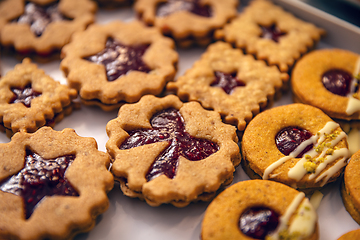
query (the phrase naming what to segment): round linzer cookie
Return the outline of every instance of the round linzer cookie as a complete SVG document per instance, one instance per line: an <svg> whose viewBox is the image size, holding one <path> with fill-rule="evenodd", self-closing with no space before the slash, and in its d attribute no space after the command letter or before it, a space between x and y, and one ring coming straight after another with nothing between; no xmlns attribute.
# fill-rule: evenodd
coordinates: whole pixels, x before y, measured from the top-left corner
<svg viewBox="0 0 360 240"><path fill-rule="evenodd" d="M96 141L92 138L86 138L78 136L73 129L65 129L61 131L56 131L49 127L44 127L33 133L18 132L14 135L9 143L0 143L0 239L72 239L77 233L90 231L94 227L96 217L107 210L109 203L107 192L111 190L114 182L112 174L108 170L110 160L108 155L98 150Z"/></svg>
<svg viewBox="0 0 360 240"><path fill-rule="evenodd" d="M360 205L360 186L359 182L355 176L359 176L358 175L360 168L360 151L358 151L354 154L353 154L348 164L345 169L343 183L342 182L341 193L343 202L346 209L355 221L360 225L360 211L359 213Z"/></svg>
<svg viewBox="0 0 360 240"><path fill-rule="evenodd" d="M251 55L244 55L241 50L232 48L230 44L222 42L216 42L208 47L206 51L201 57L184 75L179 77L175 82L169 82L167 86L167 90L174 91L182 100L199 101L205 109L213 109L224 117L224 122L237 126L238 130L243 130L252 117L266 107L268 103L272 101L276 93L286 84L288 77L287 73L282 73L275 67L269 67L262 61L255 60Z"/></svg>
<svg viewBox="0 0 360 240"><path fill-rule="evenodd" d="M70 114L76 105L73 101L77 96L77 91L53 79L42 70L38 68L36 64L31 63L30 59L25 58L22 63L16 65L14 69L9 71L1 78L0 85L0 130L4 131L9 137L19 131L34 132L39 128L45 125L53 127L56 123L63 119L63 117Z"/></svg>
<svg viewBox="0 0 360 240"><path fill-rule="evenodd" d="M87 26L95 21L95 14L97 10L97 4L90 0L59 0L31 0L27 1L23 0L5 0L0 3L0 28L1 44L4 46L14 47L17 52L23 54L34 52L40 55L44 56L48 55L56 50L60 50L63 46L69 42L71 37L74 32L84 30Z"/></svg>
<svg viewBox="0 0 360 240"><path fill-rule="evenodd" d="M264 180L249 180L234 184L222 192L211 202L206 211L202 223L201 240L213 240L236 239L240 240L261 239L273 239L314 240L319 239L319 232L317 220L317 214L314 208L305 194L283 184L272 181Z"/></svg>
<svg viewBox="0 0 360 240"><path fill-rule="evenodd" d="M291 77L291 84L294 95L294 101L311 105L319 108L332 118L347 120L360 120L360 93L359 89L360 71L360 55L346 50L338 49L322 49L310 52L301 58L294 67Z"/></svg>
<svg viewBox="0 0 360 240"><path fill-rule="evenodd" d="M336 240L351 240L360 239L360 229L356 229L358 230L353 230L347 233L346 233Z"/></svg>
<svg viewBox="0 0 360 240"><path fill-rule="evenodd" d="M298 189L309 192L321 187L328 183L336 180L341 174L350 156L348 146L346 133L342 131L338 123L336 123L328 116L320 110L312 106L301 104L291 104L270 109L263 112L256 116L249 124L245 130L242 141L243 166L250 178L258 178L274 180Z"/></svg>
<svg viewBox="0 0 360 240"><path fill-rule="evenodd" d="M71 42L63 48L61 54L63 58L60 66L67 77L68 82L70 86L78 90L83 103L87 105L98 105L104 110L113 110L125 103L132 103L138 101L142 96L147 94L158 95L162 92L166 83L174 78L176 71L176 66L178 59L178 53L174 50L175 45L172 39L163 36L157 28L153 27L147 27L137 21L130 22L126 23L118 21L114 21L105 25L95 24L90 26L86 31L75 34Z"/></svg>
<svg viewBox="0 0 360 240"><path fill-rule="evenodd" d="M231 183L236 166L240 163L240 155L237 143L236 127L222 123L219 113L204 110L198 102L182 103L175 95L169 95L163 98L148 95L141 98L138 103L124 105L119 109L118 117L112 120L107 124L106 128L109 139L106 145L107 150L111 157L113 162L111 170L116 179L120 182L121 189L126 196L144 199L149 205L156 206L166 203L179 207L183 207L194 201L207 201L213 198L220 187Z"/></svg>
<svg viewBox="0 0 360 240"><path fill-rule="evenodd" d="M288 72L296 61L304 53L314 46L315 42L319 40L324 33L324 30L319 28L312 24L299 19L290 13L283 10L280 6L274 5L271 1L265 0L253 0L239 15L228 24L221 29L215 32L215 38L224 40L233 44L239 48L244 49L247 53L255 55L257 59L266 60L269 65L277 65L282 72Z"/></svg>
<svg viewBox="0 0 360 240"><path fill-rule="evenodd" d="M235 17L237 13L238 0L224 0L220 1L216 0L139 0L135 2L134 9L140 19L148 25L155 26L161 29L162 33L166 35L174 38L178 46L183 47L188 47L195 44L202 46L208 45L213 40L213 32L221 27L231 19Z"/></svg>

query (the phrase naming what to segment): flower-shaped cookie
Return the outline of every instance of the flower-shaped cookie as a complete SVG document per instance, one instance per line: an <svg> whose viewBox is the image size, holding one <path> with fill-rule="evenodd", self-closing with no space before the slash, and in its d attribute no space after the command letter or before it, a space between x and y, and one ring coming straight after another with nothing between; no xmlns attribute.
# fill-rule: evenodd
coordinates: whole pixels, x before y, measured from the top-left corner
<svg viewBox="0 0 360 240"><path fill-rule="evenodd" d="M280 7L275 5L270 1L266 0L253 0L238 17L234 19L222 29L217 31L214 36L218 39L223 39L228 42L232 43L237 47L245 49L247 53L256 55L257 59L266 60L269 65L277 65L281 71L286 72L292 67L296 60L300 58L301 54L307 52L324 33L323 29L318 28L312 24L301 20L293 16L292 14L285 11Z"/></svg>
<svg viewBox="0 0 360 240"><path fill-rule="evenodd" d="M251 55L245 55L238 49L233 49L230 44L222 42L218 42L209 46L205 53L202 56L185 74L177 79L176 82L168 82L167 89L171 91L176 91L178 96L183 100L200 101L204 108L211 108L218 112L223 116L226 123L232 124L237 126L239 130L243 130L247 122L264 107L271 101L276 91L282 88L284 82L288 81L288 75L279 71L276 67L269 67L262 61L255 60Z"/></svg>
<svg viewBox="0 0 360 240"><path fill-rule="evenodd" d="M205 110L197 102L183 103L174 95L169 95L163 98L148 95L141 98L140 102L133 104L126 104L121 107L117 118L110 121L106 127L109 138L106 147L113 161L111 170L115 177L120 183L123 192L126 196L143 198L150 206L157 206L164 203L170 203L178 207L187 206L190 202L202 200L206 201L212 198L220 186L229 184L232 180L235 168L240 162L240 155L237 143L236 127L222 123L219 113Z"/></svg>
<svg viewBox="0 0 360 240"><path fill-rule="evenodd" d="M106 211L109 204L107 192L111 190L114 182L111 174L108 170L110 163L108 155L98 150L96 141L92 138L86 138L78 136L73 129L65 129L61 131L56 131L49 127L44 127L33 133L18 132L14 135L9 143L0 144L0 239L71 239L77 233L89 231L94 227L96 217Z"/></svg>
<svg viewBox="0 0 360 240"><path fill-rule="evenodd" d="M95 24L89 27L86 31L75 34L73 40L63 48L62 53L61 69L65 72L70 86L79 90L79 94L84 104L93 105L98 105L105 110L112 110L127 102L131 103L139 100L143 95L150 94L156 95L160 94L168 81L172 80L176 72L175 66L178 60L178 55L174 48L174 42L169 38L163 36L157 28L153 27L147 27L137 21L126 23L117 21L104 25Z"/></svg>
<svg viewBox="0 0 360 240"><path fill-rule="evenodd" d="M61 120L64 116L71 113L74 105L72 100L76 98L77 94L76 90L61 84L50 77L42 70L37 68L36 64L32 63L27 57L21 64L17 64L14 69L8 72L1 78L0 85L0 129L4 131L10 136L19 131L33 132L45 125L53 126L57 122Z"/></svg>
<svg viewBox="0 0 360 240"><path fill-rule="evenodd" d="M143 0L137 0L134 6L134 8L142 21L149 25L159 27L164 34L173 37L179 46L183 47L187 47L193 44L206 45L212 41L213 32L221 27L231 19L236 16L238 1L236 0L224 0L220 1L216 0Z"/></svg>
<svg viewBox="0 0 360 240"><path fill-rule="evenodd" d="M54 0L6 0L0 3L0 26L1 44L5 46L13 46L18 53L25 54L35 52L40 55L47 55L55 51L60 49L69 42L71 37L74 32L84 30L87 26L95 21L95 13L97 9L97 4L90 0L62 0L58 1Z"/></svg>

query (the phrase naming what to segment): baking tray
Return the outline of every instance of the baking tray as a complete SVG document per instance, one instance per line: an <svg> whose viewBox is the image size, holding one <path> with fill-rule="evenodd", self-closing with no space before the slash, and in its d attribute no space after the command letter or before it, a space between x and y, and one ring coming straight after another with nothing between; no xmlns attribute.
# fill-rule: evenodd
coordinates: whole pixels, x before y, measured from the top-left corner
<svg viewBox="0 0 360 240"><path fill-rule="evenodd" d="M110 205L108 210L98 217L96 225L92 231L77 235L74 240L97 240L102 239L107 240L112 239L135 240L139 239L156 240L170 239L175 240L195 240L200 238L201 224L204 213L209 203L202 202L192 203L184 208L179 208L169 205L164 205L157 207L151 207L141 200L129 198L123 195L116 182L114 188L108 195L110 200ZM327 48L338 47L360 53L360 28L350 24L297 0L273 0L276 4L280 5L301 19L311 22L327 30L327 35L317 44L317 48ZM340 180L320 190L325 195L318 209L320 233L320 240L329 240L336 239L346 232L359 228L358 224L354 221L344 208L339 192ZM71 115L66 117L54 127L57 131L66 128L72 128L82 137L94 137L97 141L99 150L106 152L105 145L108 139L105 129L107 122L116 117L118 111L105 112L98 108L82 106L80 110L74 111ZM131 21L135 15L131 7L112 10L99 10L97 17L97 23L105 23L115 20ZM182 75L200 56L206 50L203 48L193 48L189 49L178 49L180 57L177 76ZM60 61L53 61L45 64L38 63L40 69L44 69L46 73L66 85L66 80L59 68ZM1 69L3 75L19 63L19 59L9 56L1 56ZM234 175L234 183L250 179L239 166ZM287 92L273 105L277 106L292 103L291 92ZM0 132L0 142L5 143L10 141L4 134ZM240 12L242 7L246 5L248 1L241 1Z"/></svg>

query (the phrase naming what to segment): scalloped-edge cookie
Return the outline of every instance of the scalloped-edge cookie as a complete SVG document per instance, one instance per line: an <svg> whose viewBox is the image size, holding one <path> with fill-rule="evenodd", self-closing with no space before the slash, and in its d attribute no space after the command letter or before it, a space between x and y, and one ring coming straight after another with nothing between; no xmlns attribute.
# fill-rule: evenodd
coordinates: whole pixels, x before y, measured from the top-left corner
<svg viewBox="0 0 360 240"><path fill-rule="evenodd" d="M154 206L169 203L177 207L183 207L194 201L207 201L213 198L220 187L231 183L236 166L240 163L240 155L237 140L236 127L222 123L219 113L203 109L198 102L182 103L175 95L169 95L163 98L148 95L141 98L138 103L124 105L119 109L118 117L108 122L106 128L109 139L105 146L113 162L111 170L116 180L120 182L121 188L124 194L130 197L137 197L146 201L149 205Z"/></svg>
<svg viewBox="0 0 360 240"><path fill-rule="evenodd" d="M347 163L350 153L348 148L347 137L346 133L342 131L338 123L336 123L328 116L319 109L309 105L296 103L273 108L265 111L256 116L249 124L244 132L241 145L243 159L242 164L245 171L251 178L255 178L270 179L307 192L311 192L322 187L326 184L334 181L340 177Z"/></svg>
<svg viewBox="0 0 360 240"><path fill-rule="evenodd" d="M60 66L66 75L69 86L77 89L84 104L92 105L93 104L99 105L104 110L112 110L117 108L124 103L132 103L138 101L142 96L147 94L158 95L163 91L166 83L174 78L178 59L178 53L174 50L175 45L173 40L163 36L157 28L153 27L147 27L138 21L128 22L115 21L104 25L96 24L89 27L86 31L75 34L71 42L63 48L61 54L63 58Z"/></svg>
<svg viewBox="0 0 360 240"><path fill-rule="evenodd" d="M315 208L305 196L305 194L280 183L266 180L250 180L236 183L223 191L211 202L206 211L202 223L201 240L213 240L236 239L240 240L259 239L272 239L313 240L319 239L319 234L318 217Z"/></svg>
<svg viewBox="0 0 360 240"><path fill-rule="evenodd" d="M208 45L213 40L213 33L215 30L220 28L230 20L236 16L238 1L236 0L224 0L220 1L216 0L170 0L166 1L160 0L137 0L134 6L134 10L138 14L140 19L148 25L155 26L161 29L162 33L166 35L174 38L178 46L183 47L188 47L195 44L202 46Z"/></svg>
<svg viewBox="0 0 360 240"><path fill-rule="evenodd" d="M9 143L0 143L0 239L72 239L77 233L90 231L94 227L96 217L106 211L109 205L107 194L112 188L114 183L113 176L108 170L110 163L109 155L98 150L96 140L87 136L87 138L78 136L73 129L65 129L61 131L56 131L49 127L43 127L34 133L19 132L14 135Z"/></svg>
<svg viewBox="0 0 360 240"><path fill-rule="evenodd" d="M302 57L296 64L291 75L291 85L293 92L294 101L314 106L319 108L332 118L345 120L344 122L351 120L360 120L360 93L359 89L360 73L360 55L356 53L346 50L333 48L335 49L325 49L315 50ZM353 123L349 122L351 126Z"/></svg>
<svg viewBox="0 0 360 240"><path fill-rule="evenodd" d="M325 32L324 30L315 26L314 24L306 22L297 18L290 13L285 11L280 7L267 0L253 0L240 14L222 29L215 32L215 38L219 39L223 39L239 48L245 49L247 53L255 55L257 59L266 60L269 65L277 65L282 72L288 72L294 64L296 60L300 58L302 54L312 48Z"/></svg>
<svg viewBox="0 0 360 240"><path fill-rule="evenodd" d="M59 121L65 116L70 114L76 105L73 101L77 96L77 91L53 79L42 70L38 68L36 64L32 63L30 59L25 58L22 63L17 64L13 69L9 71L1 78L0 85L0 129L6 132L9 137L19 131L34 132L39 128L45 125L52 126Z"/></svg>
<svg viewBox="0 0 360 240"><path fill-rule="evenodd" d="M97 10L97 4L90 0L62 0L58 1L54 0L6 0L1 2L0 7L0 25L1 45L9 47L14 47L17 52L21 54L28 54L34 52L42 56L46 56L60 49L69 42L73 33L79 31L83 31L87 26L95 21L95 14ZM47 7L51 6L48 15L34 14L34 9Z"/></svg>
<svg viewBox="0 0 360 240"><path fill-rule="evenodd" d="M218 112L223 116L225 122L236 126L240 130L244 130L246 123L250 121L254 115L258 113L271 102L276 92L282 88L287 82L289 76L285 73L281 73L275 66L269 67L263 61L255 60L253 56L249 55L244 55L241 50L232 48L230 44L219 41L210 45L200 59L194 63L193 67L188 70L174 82L169 82L167 86L167 90L174 91L182 100L199 101L203 107L213 109Z"/></svg>

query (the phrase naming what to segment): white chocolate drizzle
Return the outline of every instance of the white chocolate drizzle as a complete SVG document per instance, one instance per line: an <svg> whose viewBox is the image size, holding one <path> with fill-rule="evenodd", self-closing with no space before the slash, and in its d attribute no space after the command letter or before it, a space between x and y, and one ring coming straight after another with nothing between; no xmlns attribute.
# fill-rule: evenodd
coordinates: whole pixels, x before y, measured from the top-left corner
<svg viewBox="0 0 360 240"><path fill-rule="evenodd" d="M360 100L353 97L352 94L348 97L348 102L346 110L346 114L348 115L352 115L354 113L359 111L360 109ZM360 74L360 58L358 58L353 74L353 81L351 82L356 83L354 82L358 83L358 78L357 80L355 76L358 76L356 75Z"/></svg>
<svg viewBox="0 0 360 240"><path fill-rule="evenodd" d="M309 172L304 166L310 157L313 162L317 163L315 170L309 177L310 180L316 178L315 183L323 179L322 186L339 170L346 165L346 161L349 155L349 151L348 148L336 148L335 145L339 143L343 138L347 138L347 135L342 131L337 134L335 138L328 143L321 149L320 154L317 150L321 144L327 140L326 136L333 132L340 125L332 121L328 121L325 125L318 133L300 144L296 149L288 155L281 158L266 168L263 175L264 180L275 176L269 174L288 160L294 158L305 149L308 145L313 144L314 146L312 149L305 153L303 157L289 170L288 177L297 181L299 181ZM330 164L341 157L339 161L324 172L319 177L318 175ZM332 154L328 154L328 150L332 150Z"/></svg>

